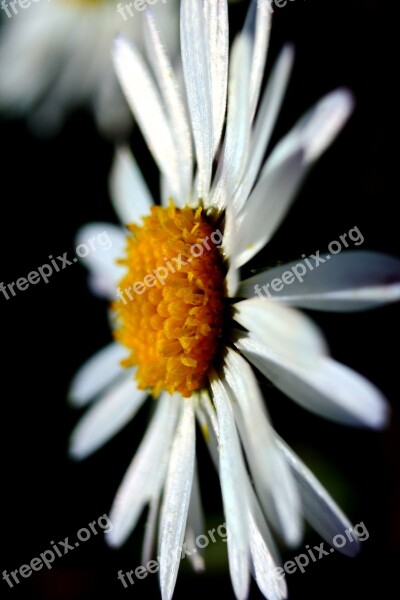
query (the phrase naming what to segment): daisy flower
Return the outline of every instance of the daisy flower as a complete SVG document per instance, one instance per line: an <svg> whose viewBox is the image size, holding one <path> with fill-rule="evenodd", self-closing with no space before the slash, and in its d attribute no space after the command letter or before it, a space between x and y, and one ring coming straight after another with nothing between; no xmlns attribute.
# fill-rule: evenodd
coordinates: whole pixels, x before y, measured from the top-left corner
<svg viewBox="0 0 400 600"><path fill-rule="evenodd" d="M113 38L119 32L143 48L143 9L147 4L143 1L141 10L134 10L132 16L117 11L119 3L113 0L41 0L23 8L16 3L12 7L8 0L4 0L1 5L2 11L6 17L0 31L0 108L18 115L29 112L32 125L40 131L51 132L60 126L66 112L82 105L91 107L102 131L110 135L121 135L129 129L132 122L128 107L118 85L111 62L110 53ZM152 8L162 16L162 32L171 51L176 47L177 0L160 0Z"/></svg>
<svg viewBox="0 0 400 600"><path fill-rule="evenodd" d="M85 226L78 237L81 242L106 230L113 242L110 252L87 254L93 291L113 300L112 311L115 341L90 359L75 376L70 397L77 407L96 400L72 433L71 456L81 460L106 442L132 418L150 394L155 413L119 489L109 516L114 526L107 539L114 547L123 543L131 533L145 507L149 505L142 564L151 558L157 528L161 594L165 600L172 597L184 542L189 545L202 530L202 514L195 454L197 420L219 474L228 536L229 569L237 599L246 599L251 572L264 596L274 600L286 597L285 581L276 577L275 564L279 564L272 531L290 546L299 543L305 518L326 541L352 526L320 483L274 430L268 415L253 366L301 406L335 421L378 428L386 423L388 411L385 399L369 381L331 358L321 331L297 307L322 310L358 310L400 298L400 261L383 255L357 251L339 254L313 274L313 287L294 283L285 297L266 299L254 296L254 286L286 266L240 281L240 269L266 245L283 219L304 176L341 129L353 109L352 95L344 89L334 90L316 104L272 150L269 143L294 61L292 47L284 47L271 73L264 94L260 95L270 28L270 14L260 3L252 2L242 31L236 38L229 54L227 4L225 0L182 0L180 20L181 58L185 92L181 88L150 10L146 12L147 61L135 47L119 37L114 44L114 62L121 85L161 173L161 204L155 205L137 165L128 149L122 147L116 154L110 185L113 205L126 229L102 223ZM204 566L199 551L188 557L197 570ZM341 548L347 555L356 553L357 539Z"/></svg>

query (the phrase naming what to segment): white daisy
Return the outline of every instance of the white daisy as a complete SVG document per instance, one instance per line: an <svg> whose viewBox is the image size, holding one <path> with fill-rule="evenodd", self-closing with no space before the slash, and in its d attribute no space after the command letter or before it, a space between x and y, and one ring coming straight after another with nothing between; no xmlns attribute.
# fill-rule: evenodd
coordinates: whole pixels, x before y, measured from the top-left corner
<svg viewBox="0 0 400 600"><path fill-rule="evenodd" d="M230 572L235 593L239 600L247 596L250 571L266 598L278 599L286 596L285 582L274 577L277 555L269 526L289 545L300 542L303 517L328 541L351 525L329 495L291 449L278 436L270 422L251 364L303 407L336 421L379 428L385 424L388 410L385 399L371 383L330 357L321 331L295 307L359 310L400 298L399 274L400 261L381 255L358 252L342 253L315 272L313 289L299 285L280 301L252 297L254 283L264 282L265 273L240 283L239 269L266 245L283 219L305 174L342 128L353 108L352 96L344 89L329 94L305 115L263 161L291 71L293 50L285 46L272 72L266 90L259 101L270 27L270 13L251 3L244 28L233 44L229 64L227 0L183 0L181 4L181 53L186 97L182 95L151 13L145 14L150 69L136 48L118 38L114 53L116 70L129 103L162 174L161 206L156 206L133 158L125 147L117 153L111 179L112 204L127 230L101 223L87 226L78 234L81 242L106 230L114 244L108 253L91 253L87 258L93 290L114 300L113 309L116 342L102 350L80 369L72 385L71 399L78 407L97 399L72 434L71 455L83 459L107 441L133 417L150 392L156 400L154 417L116 495L110 516L114 529L107 537L113 546L121 545L131 533L146 505L150 505L142 560L150 559L155 533L159 527L160 586L164 600L172 597L178 570L182 543L201 531L201 508L195 462L195 419L199 423L220 476L224 512L229 533L228 548ZM356 553L356 543L343 546L344 553ZM202 558L195 553L194 568L202 568Z"/></svg>
<svg viewBox="0 0 400 600"><path fill-rule="evenodd" d="M132 125L129 109L117 83L110 56L112 41L115 35L119 32L143 48L143 11L131 10L132 16L117 11L117 6L126 4L112 0L41 0L23 8L14 2L14 7L6 0L1 6L5 17L0 33L0 107L18 115L30 112L32 125L40 131L52 131L60 125L66 112L78 106L85 105L91 107L101 130L110 135L122 134ZM177 27L177 0L158 0L153 9L160 14L163 34L170 49L176 48Z"/></svg>

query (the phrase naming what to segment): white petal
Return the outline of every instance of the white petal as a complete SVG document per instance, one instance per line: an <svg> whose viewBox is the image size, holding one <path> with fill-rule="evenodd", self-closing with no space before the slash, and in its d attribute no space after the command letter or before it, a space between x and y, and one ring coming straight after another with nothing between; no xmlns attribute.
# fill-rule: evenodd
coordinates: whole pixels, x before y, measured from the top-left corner
<svg viewBox="0 0 400 600"><path fill-rule="evenodd" d="M235 311L233 318L248 330L261 344L275 353L300 365L312 365L316 358L327 353L327 348L322 333L313 322L299 311L272 301L254 298L234 304Z"/></svg>
<svg viewBox="0 0 400 600"><path fill-rule="evenodd" d="M162 600L170 600L173 594L180 562L192 486L195 460L195 424L193 404L192 399L182 399L183 406L180 420L173 444L165 486L164 497L161 512L159 558L160 568L160 583Z"/></svg>
<svg viewBox="0 0 400 600"><path fill-rule="evenodd" d="M148 54L167 109L175 143L179 158L180 189L175 201L180 205L187 203L191 187L193 164L192 145L189 126L183 103L178 90L178 84L171 64L167 55L152 13L148 8L145 13L148 36L145 36Z"/></svg>
<svg viewBox="0 0 400 600"><path fill-rule="evenodd" d="M69 399L72 404L78 407L84 406L92 399L104 388L119 376L127 371L120 366L120 361L126 356L127 350L120 343L111 343L96 353L82 365L75 375L71 383L69 391Z"/></svg>
<svg viewBox="0 0 400 600"><path fill-rule="evenodd" d="M255 579L260 590L267 600L280 600L287 597L287 587L283 578L278 578L277 573L277 567L272 554L263 536L257 526L252 514L250 512L249 517L250 545L252 558L254 569Z"/></svg>
<svg viewBox="0 0 400 600"><path fill-rule="evenodd" d="M116 277L106 276L93 273L89 273L88 278L87 284L90 291L93 295L99 298L106 300L114 300L116 297L116 290L117 284ZM123 276L121 275L118 279Z"/></svg>
<svg viewBox="0 0 400 600"><path fill-rule="evenodd" d="M154 542L156 533L157 525L157 521L159 513L160 493L152 497L150 502L148 514L145 527L145 532L143 544L142 555L142 559L141 564L146 565L152 557L154 548Z"/></svg>
<svg viewBox="0 0 400 600"><path fill-rule="evenodd" d="M125 146L121 146L116 152L111 172L109 185L111 198L115 212L123 224L132 224L130 223L142 224L141 218L149 213L153 203L152 198L144 179L129 148Z"/></svg>
<svg viewBox="0 0 400 600"><path fill-rule="evenodd" d="M254 339L244 338L236 342L238 349L269 379L283 392L305 408L323 417L342 423L355 426L368 426L374 428L383 428L387 423L389 411L388 404L380 391L362 376L343 365L326 356L315 357L315 361L307 366L281 357Z"/></svg>
<svg viewBox="0 0 400 600"><path fill-rule="evenodd" d="M348 530L352 529L351 524L347 518L326 490L301 460L280 437L276 435L276 443L281 450L292 469L297 481L302 500L302 503L305 517L312 527L329 543L333 546L333 538L338 534L343 534ZM353 533L352 539L346 538L347 542L339 551L348 556L353 556L357 554L359 550L359 544L355 535Z"/></svg>
<svg viewBox="0 0 400 600"><path fill-rule="evenodd" d="M237 212L242 208L250 193L253 187L260 169L278 114L282 104L292 68L294 57L294 51L292 46L286 45L281 52L268 80L268 84L264 93L254 126L247 165L241 184L235 193L233 203Z"/></svg>
<svg viewBox="0 0 400 600"><path fill-rule="evenodd" d="M211 382L213 398L217 414L219 430L219 467L222 495L228 533L228 553L231 578L236 597L240 599L247 597L249 582L249 543L247 523L243 516L247 508L247 498L245 486L246 476L246 471L230 400L222 383L215 376Z"/></svg>
<svg viewBox="0 0 400 600"><path fill-rule="evenodd" d="M185 540L186 548L188 551L188 558L196 572L203 571L205 567L203 556L203 550L197 545L196 540L198 536L204 534L204 522L203 511L198 480L197 467L194 470L193 482L188 513Z"/></svg>
<svg viewBox="0 0 400 600"><path fill-rule="evenodd" d="M227 0L205 0L204 5L205 18L207 27L208 43L210 55L211 81L212 103L214 138L214 155L218 147L220 140L225 116L227 97L228 65L229 55L229 29Z"/></svg>
<svg viewBox="0 0 400 600"><path fill-rule="evenodd" d="M178 398L164 394L157 401L157 407L148 429L127 471L119 488L110 512L110 519L113 524L113 529L106 538L108 543L112 546L119 546L124 542L134 528L146 503L159 494L164 481L174 432L180 404Z"/></svg>
<svg viewBox="0 0 400 600"><path fill-rule="evenodd" d="M118 265L116 261L124 255L126 243L126 236L122 228L116 226L108 223L97 222L86 225L79 230L75 240L76 246L76 254L86 267L97 277L104 278L113 283L115 287L124 274L125 270L122 266Z"/></svg>
<svg viewBox="0 0 400 600"><path fill-rule="evenodd" d="M198 422L210 452L211 458L217 470L218 470L219 461L218 450L219 428L214 406L212 405L208 390L203 390L200 394L200 401L196 408L196 414Z"/></svg>
<svg viewBox="0 0 400 600"><path fill-rule="evenodd" d="M86 457L103 445L131 420L146 398L147 393L137 389L131 373L128 377L116 384L105 393L94 406L90 408L78 423L71 436L70 445L70 455L76 459L81 459Z"/></svg>
<svg viewBox="0 0 400 600"><path fill-rule="evenodd" d="M257 184L245 205L240 222L236 249L235 264L241 266L250 260L272 237L290 207L296 193L313 162L317 159L333 140L348 119L353 107L352 95L346 90L336 90L325 97L307 113L276 147L267 161Z"/></svg>
<svg viewBox="0 0 400 600"><path fill-rule="evenodd" d="M236 404L240 411L241 419L237 420L239 427L242 421L243 425L240 429L241 437L245 447L246 454L257 491L266 513L288 544L295 545L300 541L302 533L300 502L294 480L289 468L275 444L274 435L256 379L250 366L239 354L228 348L225 360L226 364L225 373L226 380L234 395Z"/></svg>
<svg viewBox="0 0 400 600"><path fill-rule="evenodd" d="M272 4L272 0L252 0L252 4L250 5L245 25L245 30L253 31L252 35L253 39L253 53L251 75L250 95L251 111L251 116L253 118L257 105L264 73L264 69L266 60L271 28Z"/></svg>
<svg viewBox="0 0 400 600"><path fill-rule="evenodd" d="M168 179L175 194L179 194L179 171L178 158L171 129L166 116L164 104L153 79L143 59L137 50L120 36L114 43L113 56L114 64L121 86L149 147L159 168Z"/></svg>
<svg viewBox="0 0 400 600"><path fill-rule="evenodd" d="M258 530L262 537L264 542L276 565L281 563L281 558L275 541L272 535L261 508L260 503L256 495L253 487L250 481L249 477L247 477L247 482L246 486L248 498L248 510L249 516L253 521L255 526ZM252 538L252 532L250 532L250 542L252 543L251 536Z"/></svg>
<svg viewBox="0 0 400 600"><path fill-rule="evenodd" d="M198 180L198 196L203 199L208 196L211 177L214 144L213 121L211 98L211 85L210 62L207 33L202 0L181 0L181 51L186 91L192 126L199 175Z"/></svg>
<svg viewBox="0 0 400 600"><path fill-rule="evenodd" d="M209 202L210 206L222 210L230 200L243 174L247 159L251 125L248 101L250 80L251 50L251 41L248 35L242 34L236 39L232 49L229 85L228 111L225 140L223 152L218 168L215 185L213 188Z"/></svg>
<svg viewBox="0 0 400 600"><path fill-rule="evenodd" d="M313 108L305 115L300 123L302 142L305 152L305 162L310 163L314 161L329 147L352 113L354 106L354 98L348 90L344 89L337 89L326 96Z"/></svg>
<svg viewBox="0 0 400 600"><path fill-rule="evenodd" d="M240 286L239 296L250 297L263 287L261 294L294 306L311 309L333 311L352 311L368 309L400 299L400 260L391 256L367 251L353 250L334 255L316 253L307 259L309 264L302 259L262 272L242 282ZM283 285L280 292L274 292L270 284L273 279L281 279L283 273L290 273L290 284ZM289 275L284 275L287 280Z"/></svg>
<svg viewBox="0 0 400 600"><path fill-rule="evenodd" d="M235 253L231 258L236 267L243 266L261 250L270 239L285 216L300 185L305 173L302 149L296 152L286 157L283 161L267 172L263 169L261 176L245 205L238 221L238 230L235 247Z"/></svg>

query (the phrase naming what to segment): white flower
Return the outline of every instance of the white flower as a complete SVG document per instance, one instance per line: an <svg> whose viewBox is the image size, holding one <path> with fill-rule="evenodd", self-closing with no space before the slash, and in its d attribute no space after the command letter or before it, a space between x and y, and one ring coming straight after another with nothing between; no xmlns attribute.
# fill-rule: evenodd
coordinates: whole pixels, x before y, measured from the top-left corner
<svg viewBox="0 0 400 600"><path fill-rule="evenodd" d="M129 232L100 223L87 226L78 234L82 242L106 230L114 244L109 252L88 254L86 261L91 271L91 285L96 292L114 299L115 335L126 347L116 342L102 350L80 369L72 385L71 398L77 407L98 399L72 433L71 456L84 458L108 440L131 419L146 399L149 388L157 399L153 419L117 493L110 515L114 528L107 538L116 546L128 538L145 506L149 504L143 560L149 560L158 519L161 593L164 600L172 597L178 570L182 543L201 531L201 508L195 464L195 421L196 417L219 472L227 527L230 572L235 593L239 600L247 596L250 571L266 598L277 599L286 597L285 581L275 578L276 553L269 526L291 546L301 540L303 516L330 543L335 534L351 526L344 515L303 463L278 436L271 424L251 364L303 407L339 422L379 428L385 424L388 410L385 399L371 383L330 357L323 335L310 319L293 307L301 306L322 310L358 310L400 298L400 261L386 256L358 251L343 253L313 272L313 287L293 283L281 301L252 297L255 283L265 282L265 272L240 283L239 269L267 244L283 219L306 172L337 135L351 112L353 104L350 92L340 89L327 95L271 150L264 166L263 159L281 105L293 62L293 49L284 47L259 103L271 16L252 2L243 31L234 42L228 71L228 21L226 0L183 0L181 4L181 54L186 95L182 94L150 11L146 15L150 70L136 48L119 38L115 44L114 61L124 92L162 174L161 206L155 206L135 161L125 147L117 152L111 179L112 203L123 224L129 224ZM224 228L221 251L213 244L197 258L191 250L193 241L199 246L214 233ZM357 541L342 548L346 554L356 553ZM194 568L202 567L202 558L195 554Z"/></svg>
<svg viewBox="0 0 400 600"><path fill-rule="evenodd" d="M110 56L112 41L115 35L119 32L143 48L143 12L134 10L131 17L126 11L122 14L117 11L117 5L125 5L114 0L39 0L24 8L14 2L14 7L6 0L2 10L4 17L0 35L0 108L18 115L29 111L32 125L39 131L51 132L60 126L66 112L82 105L88 106L94 111L97 122L102 131L110 135L121 135L131 126L131 118L128 107L117 83ZM162 31L171 50L176 47L177 0L159 1L153 8L162 15Z"/></svg>

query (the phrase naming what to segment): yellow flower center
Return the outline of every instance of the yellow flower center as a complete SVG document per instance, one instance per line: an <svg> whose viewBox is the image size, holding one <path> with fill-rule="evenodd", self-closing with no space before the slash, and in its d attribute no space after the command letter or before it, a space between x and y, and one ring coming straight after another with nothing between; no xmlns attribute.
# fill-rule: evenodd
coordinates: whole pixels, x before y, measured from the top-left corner
<svg viewBox="0 0 400 600"><path fill-rule="evenodd" d="M155 396L163 389L171 393L180 392L185 398L206 385L209 366L215 356L222 333L224 314L224 270L219 249L222 241L222 232L213 228L203 215L201 207L196 210L186 207L180 210L172 204L168 207L152 207L150 215L143 218L143 226L132 225L128 227L132 234L127 239L126 256L118 262L127 268L126 274L120 282L117 294L119 298L114 304L117 323L116 338L130 350L129 357L122 362L125 367L137 366L136 377L140 389L149 389Z"/></svg>

